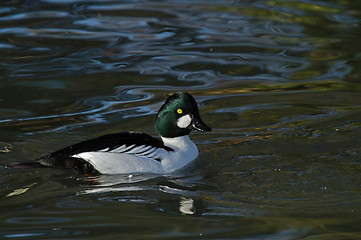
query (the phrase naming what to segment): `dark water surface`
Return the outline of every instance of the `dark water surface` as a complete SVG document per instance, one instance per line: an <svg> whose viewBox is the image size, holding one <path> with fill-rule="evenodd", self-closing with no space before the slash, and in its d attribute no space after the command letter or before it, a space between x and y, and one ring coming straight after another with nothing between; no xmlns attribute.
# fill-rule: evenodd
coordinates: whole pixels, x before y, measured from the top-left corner
<svg viewBox="0 0 361 240"><path fill-rule="evenodd" d="M315 1L284 1L280 0L260 1L174 1L60 0L22 1L8 0L0 3L0 198L0 239L313 239L361 239L361 70L360 32L361 5L359 1L345 0ZM154 135L154 115L169 93L179 90L188 91L197 98L203 118L215 130L209 133L193 133L192 138L200 148L200 158L188 168L167 176L138 175L89 177L64 169L9 169L3 165L33 159L76 142L108 133L127 130L143 131Z"/></svg>

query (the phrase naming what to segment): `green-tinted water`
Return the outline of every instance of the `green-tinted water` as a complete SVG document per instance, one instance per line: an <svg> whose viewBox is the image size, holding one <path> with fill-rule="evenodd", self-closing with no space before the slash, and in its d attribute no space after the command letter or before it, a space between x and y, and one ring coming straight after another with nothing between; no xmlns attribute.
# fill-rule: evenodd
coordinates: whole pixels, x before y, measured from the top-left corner
<svg viewBox="0 0 361 240"><path fill-rule="evenodd" d="M4 1L0 3L0 201L0 239L266 239L360 239L361 209L361 163L359 155L361 148L361 71L360 33L361 4L355 1L131 1L42 0L38 1ZM168 94L179 90L191 92L197 98L203 120L213 127L213 132L191 135L201 153L199 159L186 169L168 176L141 175L88 177L64 169L10 169L3 166L19 161L30 160L71 144L107 133L129 130L142 131L154 135L154 115Z"/></svg>

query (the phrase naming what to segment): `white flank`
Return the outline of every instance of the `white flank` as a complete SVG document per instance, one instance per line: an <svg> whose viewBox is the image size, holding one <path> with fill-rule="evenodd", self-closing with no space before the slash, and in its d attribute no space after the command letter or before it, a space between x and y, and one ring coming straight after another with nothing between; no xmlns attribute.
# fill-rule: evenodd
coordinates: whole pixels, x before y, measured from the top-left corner
<svg viewBox="0 0 361 240"><path fill-rule="evenodd" d="M91 164L98 171L103 174L115 174L149 172L161 174L164 173L163 168L161 162L153 159L141 156L134 154L123 153L107 152L86 152L78 154L72 156L74 157L83 159ZM156 155L163 155L167 152L163 149L157 149Z"/></svg>
<svg viewBox="0 0 361 240"><path fill-rule="evenodd" d="M135 147L134 146L128 147L121 146L111 151L105 152L104 150L91 152L85 152L74 155L72 157L80 158L90 163L98 171L103 174L114 174L137 173L150 173L163 174L172 172L185 166L194 160L195 160L198 155L198 150L195 144L190 140L189 135L171 138L161 138L166 146L171 147L175 151L167 151L163 148L159 148L143 145Z"/></svg>
<svg viewBox="0 0 361 240"><path fill-rule="evenodd" d="M185 115L181 117L177 120L177 126L180 128L184 128L188 127L191 123L192 120L190 115L188 114L186 115Z"/></svg>

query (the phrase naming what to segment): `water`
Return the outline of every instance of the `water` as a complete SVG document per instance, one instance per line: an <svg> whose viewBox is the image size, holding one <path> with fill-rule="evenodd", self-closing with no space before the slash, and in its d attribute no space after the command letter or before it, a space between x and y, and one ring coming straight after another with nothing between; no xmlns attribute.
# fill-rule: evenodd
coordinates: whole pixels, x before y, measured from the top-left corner
<svg viewBox="0 0 361 240"><path fill-rule="evenodd" d="M1 1L0 6L0 173L0 239L313 239L360 239L361 182L360 178L361 118L360 52L359 47L361 5L356 1L191 1L44 0L40 1ZM167 176L139 175L89 177L64 169L9 169L3 165L35 158L74 143L108 133L126 130L143 131L154 135L154 115L169 93L179 90L191 92L198 102L203 120L213 128L213 132L191 134L201 153L199 159L185 169Z"/></svg>

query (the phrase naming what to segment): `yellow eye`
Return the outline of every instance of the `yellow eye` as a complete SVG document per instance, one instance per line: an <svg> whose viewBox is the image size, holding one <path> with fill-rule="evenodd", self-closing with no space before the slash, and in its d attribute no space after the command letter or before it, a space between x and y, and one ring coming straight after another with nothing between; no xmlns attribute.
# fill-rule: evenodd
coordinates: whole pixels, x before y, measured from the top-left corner
<svg viewBox="0 0 361 240"><path fill-rule="evenodd" d="M180 114L182 114L183 110L182 112L182 109L177 109L177 113Z"/></svg>

